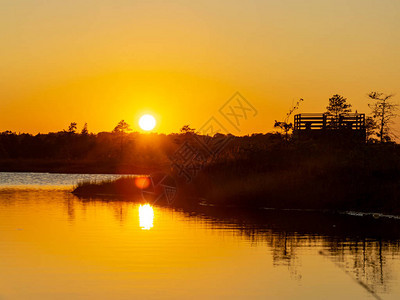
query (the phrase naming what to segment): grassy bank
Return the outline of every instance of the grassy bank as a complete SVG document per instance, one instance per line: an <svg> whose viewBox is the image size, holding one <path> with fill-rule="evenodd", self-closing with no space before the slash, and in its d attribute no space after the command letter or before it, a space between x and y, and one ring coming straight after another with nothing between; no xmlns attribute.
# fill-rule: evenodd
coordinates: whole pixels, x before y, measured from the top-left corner
<svg viewBox="0 0 400 300"><path fill-rule="evenodd" d="M78 182L74 188L73 193L80 196L108 195L133 196L137 196L141 194L141 190L136 183L137 177L133 176L127 176L112 180L90 181L86 181Z"/></svg>

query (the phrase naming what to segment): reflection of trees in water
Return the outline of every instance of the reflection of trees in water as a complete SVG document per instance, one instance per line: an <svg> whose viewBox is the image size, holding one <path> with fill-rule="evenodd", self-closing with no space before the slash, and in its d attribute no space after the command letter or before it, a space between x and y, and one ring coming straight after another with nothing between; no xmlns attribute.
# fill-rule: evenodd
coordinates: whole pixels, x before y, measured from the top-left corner
<svg viewBox="0 0 400 300"><path fill-rule="evenodd" d="M22 201L26 202L29 201L34 198L34 196L38 193L33 190L27 192L27 190L23 189L4 188L0 188L0 205L5 207L8 206L13 206L17 204Z"/></svg>
<svg viewBox="0 0 400 300"><path fill-rule="evenodd" d="M73 198L69 196L65 202L66 209L68 217L69 222L72 223L75 219L75 202Z"/></svg>
<svg viewBox="0 0 400 300"><path fill-rule="evenodd" d="M240 235L248 240L251 245L268 245L272 255L273 265L277 267L287 267L293 279L301 280L301 253L308 250L314 251L315 255L323 255L350 277L376 297L376 293L388 293L390 288L389 283L394 281L397 270L393 270L391 262L400 258L400 233L397 228L398 222L393 221L320 214L315 215L302 213L298 215L277 213L244 215L237 218L237 212L233 212L235 218L225 212L223 217L209 212L213 217L207 217L207 222L212 229L228 227L232 233L236 227L236 235Z"/></svg>
<svg viewBox="0 0 400 300"><path fill-rule="evenodd" d="M328 255L330 259L347 273L353 276L357 281L362 283L369 287L373 292L384 293L388 292L387 283L393 280L393 271L391 267L390 260L395 258L399 258L400 250L400 241L383 241L382 239L374 240L368 238L364 238L355 240L332 238L324 241L324 250L322 254Z"/></svg>
<svg viewBox="0 0 400 300"><path fill-rule="evenodd" d="M307 248L314 248L317 256L318 249L324 249L318 252L330 260L372 294L389 292L388 283L395 279L394 271L391 267L391 260L400 259L400 239L388 240L366 237L351 237L342 236L338 237L319 235L317 228L313 234L297 232L269 230L262 228L258 229L252 226L246 229L242 224L239 229L243 235L253 243L258 244L266 243L270 247L274 266L287 266L293 279L301 280L301 257L297 253Z"/></svg>
<svg viewBox="0 0 400 300"><path fill-rule="evenodd" d="M128 217L129 211L134 202L124 201L118 199L110 198L110 199L98 197L80 198L72 195L73 199L66 200L66 209L69 216L72 216L72 211L74 211L74 205L79 205L81 210L85 213L87 209L87 206L95 206L100 205L98 206L106 207L111 210L114 217L122 226Z"/></svg>
<svg viewBox="0 0 400 300"><path fill-rule="evenodd" d="M296 280L300 280L302 277L301 272L301 259L296 251L302 247L315 245L316 239L312 236L304 236L289 232L270 230L272 229L258 227L259 225L244 223L236 219L236 224L229 221L227 222L220 220L212 219L205 216L197 217L190 215L192 219L196 219L192 223L200 223L202 218L206 220L206 222L202 224L214 231L220 231L222 235L227 234L247 239L251 246L261 246L267 244L271 252L273 265L276 267L286 267L290 273L291 277Z"/></svg>
<svg viewBox="0 0 400 300"><path fill-rule="evenodd" d="M272 253L273 265L276 266L286 266L290 272L292 278L298 280L302 278L300 271L301 261L299 257L296 252L296 250L303 245L304 241L300 235L300 237L295 234L291 234L286 232L281 232L277 233L273 233L268 236L265 236L267 242L271 249Z"/></svg>
<svg viewBox="0 0 400 300"><path fill-rule="evenodd" d="M126 202L116 202L111 204L110 207L113 211L113 216L114 214L115 219L119 221L121 225L123 224L126 219L128 215L128 211L129 207Z"/></svg>

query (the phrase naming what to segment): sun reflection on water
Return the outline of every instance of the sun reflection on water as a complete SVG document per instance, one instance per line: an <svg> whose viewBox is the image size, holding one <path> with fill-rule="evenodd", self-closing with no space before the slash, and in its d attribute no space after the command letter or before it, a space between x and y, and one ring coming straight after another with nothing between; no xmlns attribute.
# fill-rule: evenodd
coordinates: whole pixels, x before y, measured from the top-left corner
<svg viewBox="0 0 400 300"><path fill-rule="evenodd" d="M148 204L144 204L139 206L139 223L142 230L149 230L153 227L154 215L154 211L152 206Z"/></svg>

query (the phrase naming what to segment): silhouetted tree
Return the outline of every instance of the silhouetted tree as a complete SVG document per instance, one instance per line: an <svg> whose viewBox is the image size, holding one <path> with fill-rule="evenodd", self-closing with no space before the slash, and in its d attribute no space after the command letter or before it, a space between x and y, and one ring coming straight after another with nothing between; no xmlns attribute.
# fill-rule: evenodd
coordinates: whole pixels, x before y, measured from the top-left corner
<svg viewBox="0 0 400 300"><path fill-rule="evenodd" d="M130 131L131 131L130 125L123 120L121 120L113 130L112 132L115 133L126 133Z"/></svg>
<svg viewBox="0 0 400 300"><path fill-rule="evenodd" d="M77 127L77 123L75 122L71 122L68 128L68 132L73 134L76 133Z"/></svg>
<svg viewBox="0 0 400 300"><path fill-rule="evenodd" d="M381 143L386 141L387 142L391 140L390 135L392 135L390 125L392 124L393 120L397 115L396 112L398 108L398 105L391 102L390 99L395 95L391 94L388 95L383 93L377 92L371 92L367 96L375 102L368 104L372 111L372 117L377 125L377 130L376 134L380 140Z"/></svg>
<svg viewBox="0 0 400 300"><path fill-rule="evenodd" d="M366 133L366 138L368 142L374 142L377 140L373 138L374 133L375 135L375 129L376 131L377 127L375 120L371 117L366 117L365 121Z"/></svg>
<svg viewBox="0 0 400 300"><path fill-rule="evenodd" d="M285 135L285 139L287 140L288 139L288 135L289 131L293 129L293 125L292 123L280 122L275 120L274 128L279 128L283 131Z"/></svg>
<svg viewBox="0 0 400 300"><path fill-rule="evenodd" d="M122 157L124 152L125 146L125 133L128 133L126 132L131 131L130 125L123 120L121 120L113 130L112 132L118 134L120 141L120 147L119 156Z"/></svg>
<svg viewBox="0 0 400 300"><path fill-rule="evenodd" d="M283 131L285 135L285 139L288 140L288 137L289 131L293 129L293 125L292 123L288 123L289 121L289 119L295 110L296 111L299 107L301 102L305 100L301 98L294 104L292 104L292 106L286 115L284 121L279 121L275 120L274 128L279 128Z"/></svg>
<svg viewBox="0 0 400 300"><path fill-rule="evenodd" d="M339 115L343 113L346 113L351 112L351 104L347 104L347 99L340 95L336 94L329 99L329 104L326 108L329 115L333 116L333 120L331 126L335 128L337 128L339 123Z"/></svg>
<svg viewBox="0 0 400 300"><path fill-rule="evenodd" d="M345 98L337 94L334 94L329 100L329 104L326 108L328 113L338 119L339 115L339 114L344 113L351 112L351 104L347 104L347 98Z"/></svg>
<svg viewBox="0 0 400 300"><path fill-rule="evenodd" d="M83 135L87 135L88 133L88 128L87 123L85 123L82 129L81 134Z"/></svg>
<svg viewBox="0 0 400 300"><path fill-rule="evenodd" d="M184 134L188 134L186 133L193 134L195 133L195 129L191 128L190 125L184 125L180 130L181 133Z"/></svg>

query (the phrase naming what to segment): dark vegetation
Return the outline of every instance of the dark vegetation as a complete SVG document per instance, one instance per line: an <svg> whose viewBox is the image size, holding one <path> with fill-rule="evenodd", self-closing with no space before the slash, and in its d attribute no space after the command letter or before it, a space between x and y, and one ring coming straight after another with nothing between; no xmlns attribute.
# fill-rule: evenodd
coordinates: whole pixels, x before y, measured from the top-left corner
<svg viewBox="0 0 400 300"><path fill-rule="evenodd" d="M344 210L367 211L400 214L400 146L396 144L351 144L323 143L312 141L287 141L277 133L270 135L255 135L248 137L234 137L225 150L201 168L191 182L187 183L184 178L175 173L178 193L174 203L178 205L192 205L204 200L208 203L219 206L230 206L284 208ZM120 179L115 182L87 183L79 185L75 192L82 195L113 194L128 196L140 195L140 191L132 179Z"/></svg>
<svg viewBox="0 0 400 300"><path fill-rule="evenodd" d="M304 142L293 142L287 144L281 143L272 144L265 150L256 152L250 151L238 159L233 159L228 163L220 161L206 167L195 180L195 185L200 193L209 201L217 204L280 208L325 209L368 211L377 211L389 213L400 213L400 147L396 145L342 145L314 143L310 141Z"/></svg>
<svg viewBox="0 0 400 300"><path fill-rule="evenodd" d="M103 180L99 182L95 181L86 181L78 182L74 189L74 194L84 197L88 196L89 197L93 195L104 196L140 196L141 191L135 181L136 177L132 176L125 176L127 177L122 177L115 180Z"/></svg>
<svg viewBox="0 0 400 300"><path fill-rule="evenodd" d="M28 171L74 173L145 173L168 163L166 153L171 153L176 146L174 142L178 135L169 136L156 134L143 135L138 133L111 132L104 132L96 134L84 134L65 131L54 133L32 135L28 134L18 134L8 131L0 133L0 171Z"/></svg>
<svg viewBox="0 0 400 300"><path fill-rule="evenodd" d="M0 134L0 171L42 171L96 173L143 174L161 171L175 176L178 191L175 204L204 201L215 205L230 206L373 211L400 214L400 146L392 141L390 126L396 107L390 101L390 97L379 93L370 93L372 113L366 124L368 140L363 142L334 138L324 140L296 138L291 134L292 126L288 119L299 106L302 98L291 109L283 122L275 121L275 127L283 131L279 132L238 137L218 134L211 138L201 136L186 124L178 135L128 133L129 125L123 120L110 132L90 134L86 123L81 132L77 134L77 123L72 123L67 130L55 133L33 135L27 134L17 134L7 131ZM132 178L124 178L115 182L85 183L78 185L76 193L82 195L109 194L140 195L140 191ZM170 159L184 144L196 149L203 159L193 158L186 166L193 173L189 181ZM339 95L333 95L326 110L333 116L350 111L351 105L347 103L347 99ZM221 151L213 155L203 153L197 142L206 140L209 145L228 138L229 142Z"/></svg>

